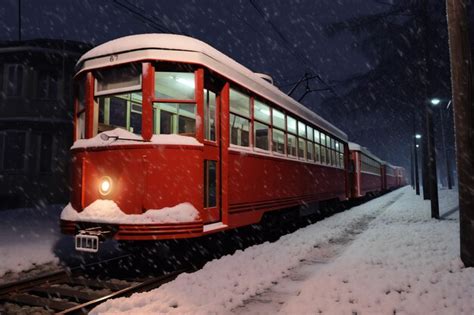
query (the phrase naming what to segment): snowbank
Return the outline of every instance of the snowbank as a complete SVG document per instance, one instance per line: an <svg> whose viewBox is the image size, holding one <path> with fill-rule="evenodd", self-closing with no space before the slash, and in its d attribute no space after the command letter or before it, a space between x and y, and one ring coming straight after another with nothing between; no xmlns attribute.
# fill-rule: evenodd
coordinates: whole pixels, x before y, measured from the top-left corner
<svg viewBox="0 0 474 315"><path fill-rule="evenodd" d="M123 212L113 200L96 200L81 212L77 212L70 203L65 207L61 214L61 219L71 221L93 222L119 224L145 224L168 223L191 222L199 219L199 213L195 207L189 203L182 203L172 207L168 207L160 209L148 209L145 213L137 215L130 215Z"/></svg>
<svg viewBox="0 0 474 315"><path fill-rule="evenodd" d="M51 262L55 263L59 261L53 252L53 246L60 237L58 222L59 213L62 207L60 206L51 206L51 207L40 209L17 209L0 211L1 218L0 223L0 277L7 272L16 272L29 269L37 265Z"/></svg>
<svg viewBox="0 0 474 315"><path fill-rule="evenodd" d="M141 145L148 145L152 144L159 145L185 145L202 146L202 144L193 137L173 134L169 135L153 135L149 142L145 142L141 136L130 132L121 128L117 128L113 130L103 132L90 139L79 139L75 141L71 149L94 147L102 147L122 145L126 144ZM107 135L106 140L102 139L100 135Z"/></svg>
<svg viewBox="0 0 474 315"><path fill-rule="evenodd" d="M292 234L283 237L275 243L266 243L248 248L244 251L238 251L231 256L226 256L206 264L203 269L191 274L180 275L175 281L168 283L157 289L149 292L133 295L130 299L125 298L113 300L105 303L93 310L92 314L100 314L104 313L113 314L158 314L162 313L173 314L219 314L233 309L255 294L262 292L287 273L289 269L297 265L315 246L326 243L331 239L342 235L346 229L356 220L376 212L383 206L401 193L393 192L385 196L371 201L363 206L357 207L349 211L335 215L323 221L299 230Z"/></svg>
<svg viewBox="0 0 474 315"><path fill-rule="evenodd" d="M92 314L213 314L232 313L254 296L264 297L269 288L278 287L279 292L290 292L277 283L301 265L301 261L316 248L322 251L335 239L342 237L359 222L365 218L377 217L368 226L346 249L340 256L329 262L317 264L308 278L301 281L300 288L287 296L284 302L264 299L268 308L261 313L271 314L276 307L283 314L445 314L472 314L474 310L474 268L462 268L459 258L458 222L451 220L439 221L430 219L429 203L416 196L411 188L407 187L342 213L283 237L275 243L258 245L211 262L195 273L181 275L174 281L152 291L106 302L93 310ZM450 210L456 204L449 204L457 199L441 191L443 210Z"/></svg>

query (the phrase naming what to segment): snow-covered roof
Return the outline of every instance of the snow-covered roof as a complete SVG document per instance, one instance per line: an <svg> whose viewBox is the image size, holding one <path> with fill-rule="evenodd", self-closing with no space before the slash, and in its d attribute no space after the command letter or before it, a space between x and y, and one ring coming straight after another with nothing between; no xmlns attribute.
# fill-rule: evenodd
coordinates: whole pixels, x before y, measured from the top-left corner
<svg viewBox="0 0 474 315"><path fill-rule="evenodd" d="M350 142L348 143L349 149L349 150L354 151L360 151L364 154L382 164L386 164L386 162L385 162L376 156L367 149L367 148L360 145L356 143Z"/></svg>
<svg viewBox="0 0 474 315"><path fill-rule="evenodd" d="M341 139L347 141L347 135L342 131L321 117L287 95L252 71L204 42L187 36L168 34L143 34L128 36L109 41L90 50L80 58L77 64L79 72L101 67L132 62L142 60L160 60L201 64L215 71L272 102L282 107L289 112L301 117Z"/></svg>

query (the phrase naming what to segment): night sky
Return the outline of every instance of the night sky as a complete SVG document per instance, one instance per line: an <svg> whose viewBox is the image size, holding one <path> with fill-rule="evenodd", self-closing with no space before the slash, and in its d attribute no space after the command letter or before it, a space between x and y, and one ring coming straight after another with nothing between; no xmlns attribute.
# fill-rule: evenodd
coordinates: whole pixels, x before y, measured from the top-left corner
<svg viewBox="0 0 474 315"><path fill-rule="evenodd" d="M292 0L255 0L256 7L248 0L231 1L193 0L154 1L100 0L89 1L69 0L22 0L22 39L49 38L83 41L96 45L115 38L131 34L148 33L169 31L175 33L188 35L204 41L256 72L263 72L272 75L276 84L285 92L291 89L291 84L308 72L317 73L332 86L338 95L343 95L348 90L339 82L357 73L362 73L370 69L374 63L353 46L354 38L347 31L332 38L324 31L329 24L354 17L383 11L387 7L377 2L366 0ZM377 115L357 115L357 110L350 101L333 102L330 109L325 100L335 95L330 91L311 93L301 102L349 134L350 140L366 146L373 152L391 163L409 167L411 133L408 122L402 126L393 119L393 108L379 108ZM3 31L0 35L0 40L18 40L18 0L3 0L0 4L0 26ZM120 6L132 4L138 12L155 23L146 22ZM325 87L320 82L311 81L311 88ZM293 96L298 99L304 91L302 86ZM443 78L449 86L449 77ZM275 25L275 30L269 22Z"/></svg>

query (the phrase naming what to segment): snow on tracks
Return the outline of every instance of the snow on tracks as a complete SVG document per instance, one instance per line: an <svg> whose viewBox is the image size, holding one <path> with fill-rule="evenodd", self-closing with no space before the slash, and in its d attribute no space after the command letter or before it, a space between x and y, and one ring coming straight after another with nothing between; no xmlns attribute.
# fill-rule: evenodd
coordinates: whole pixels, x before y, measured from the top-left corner
<svg viewBox="0 0 474 315"><path fill-rule="evenodd" d="M194 273L181 275L174 281L152 291L135 295L130 298L117 299L104 303L93 310L91 314L118 313L154 314L158 313L177 314L203 314L228 312L256 294L260 294L290 273L291 269L301 264L302 260L311 255L314 249L335 240L343 238L347 231L354 228L354 223L365 218L375 216L388 205L398 198L401 192L395 191L365 204L339 214L280 238L278 241L254 246L208 263L200 270Z"/></svg>

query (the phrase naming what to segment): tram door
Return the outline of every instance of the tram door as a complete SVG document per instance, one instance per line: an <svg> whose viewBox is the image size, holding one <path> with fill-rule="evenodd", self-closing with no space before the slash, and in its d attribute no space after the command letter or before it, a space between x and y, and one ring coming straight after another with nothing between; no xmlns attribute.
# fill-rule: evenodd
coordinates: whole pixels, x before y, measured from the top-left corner
<svg viewBox="0 0 474 315"><path fill-rule="evenodd" d="M216 79L206 75L204 82L204 209L203 218L204 224L218 222L222 220L221 205L221 161L220 157L221 153L220 140L220 104L221 102L220 93L222 86Z"/></svg>

